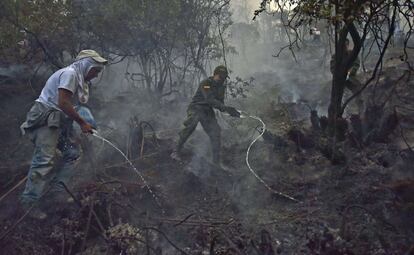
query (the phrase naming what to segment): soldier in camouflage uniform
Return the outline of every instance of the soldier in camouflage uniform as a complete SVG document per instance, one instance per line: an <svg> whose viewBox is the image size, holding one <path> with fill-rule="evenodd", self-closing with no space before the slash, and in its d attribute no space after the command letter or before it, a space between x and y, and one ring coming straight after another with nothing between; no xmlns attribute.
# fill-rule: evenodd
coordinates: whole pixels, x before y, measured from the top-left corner
<svg viewBox="0 0 414 255"><path fill-rule="evenodd" d="M235 108L227 106L224 103L225 88L224 82L228 75L228 71L226 67L221 65L214 68L213 76L206 79L201 82L187 110L187 118L184 122L184 127L179 134L179 140L176 148L171 155L172 159L181 160L180 153L184 145L184 144L193 132L200 121L203 128L209 137L211 142L213 159L213 163L220 164L220 147L221 149L220 127L217 122L213 108L220 110L222 112L226 112L235 117L240 117L240 113Z"/></svg>

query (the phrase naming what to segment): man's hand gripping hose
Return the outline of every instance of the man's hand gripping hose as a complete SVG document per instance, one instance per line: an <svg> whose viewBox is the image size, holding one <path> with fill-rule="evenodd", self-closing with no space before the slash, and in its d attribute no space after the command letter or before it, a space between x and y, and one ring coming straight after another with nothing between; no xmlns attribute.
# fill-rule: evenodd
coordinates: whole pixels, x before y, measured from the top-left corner
<svg viewBox="0 0 414 255"><path fill-rule="evenodd" d="M262 119L256 116L249 115L249 114L240 110L236 110L240 113L239 118L251 118L260 122L261 122L262 126L262 130L260 134L252 141L248 147L246 154L245 160L248 167L250 171L255 177L258 180L270 191L275 194L293 201L301 203L302 202L296 199L291 196L287 195L272 188L253 170L249 162L249 156L250 150L253 145L256 141L262 137L266 130L266 126Z"/></svg>

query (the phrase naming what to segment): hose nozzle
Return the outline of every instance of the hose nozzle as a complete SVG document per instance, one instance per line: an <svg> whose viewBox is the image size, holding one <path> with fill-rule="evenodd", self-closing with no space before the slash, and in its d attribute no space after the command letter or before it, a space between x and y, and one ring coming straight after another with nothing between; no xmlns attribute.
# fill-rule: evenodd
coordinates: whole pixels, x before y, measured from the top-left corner
<svg viewBox="0 0 414 255"><path fill-rule="evenodd" d="M248 116L248 114L240 110L236 109L240 114L239 118L247 118Z"/></svg>

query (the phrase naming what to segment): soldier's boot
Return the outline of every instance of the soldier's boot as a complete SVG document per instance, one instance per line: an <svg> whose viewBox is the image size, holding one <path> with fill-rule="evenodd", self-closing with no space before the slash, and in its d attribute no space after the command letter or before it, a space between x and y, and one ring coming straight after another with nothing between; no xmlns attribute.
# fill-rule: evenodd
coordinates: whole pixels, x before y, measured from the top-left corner
<svg viewBox="0 0 414 255"><path fill-rule="evenodd" d="M218 167L222 169L224 169L224 168L221 161L221 146L220 137L214 137L214 139L211 139L212 151L212 163Z"/></svg>
<svg viewBox="0 0 414 255"><path fill-rule="evenodd" d="M225 175L229 177L232 176L232 172L231 169L224 165L221 161L220 151L216 152L213 152L212 158L212 162L214 166L215 166L222 171Z"/></svg>
<svg viewBox="0 0 414 255"><path fill-rule="evenodd" d="M183 148L185 143L192 133L196 127L198 123L197 119L193 118L188 118L185 122L184 124L185 128L179 132L179 139L176 147L170 155L171 158L175 160L180 162L182 161L182 157L181 153L182 149Z"/></svg>

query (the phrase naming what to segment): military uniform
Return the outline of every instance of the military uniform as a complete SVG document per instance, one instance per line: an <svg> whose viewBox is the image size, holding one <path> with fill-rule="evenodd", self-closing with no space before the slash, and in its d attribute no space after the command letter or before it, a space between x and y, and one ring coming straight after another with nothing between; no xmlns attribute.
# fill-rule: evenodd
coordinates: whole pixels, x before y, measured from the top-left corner
<svg viewBox="0 0 414 255"><path fill-rule="evenodd" d="M221 111L226 111L226 106L224 105L225 85L213 80L212 76L201 82L187 110L187 118L184 122L184 127L179 134L179 140L176 148L178 152L182 149L183 145L195 129L198 123L200 122L203 128L209 137L212 145L213 161L219 164L220 160L220 155L221 139L220 135L221 131L220 127L217 122L213 108L215 108Z"/></svg>

